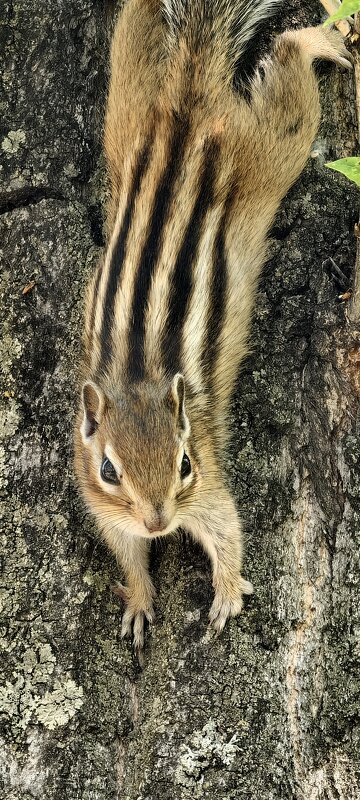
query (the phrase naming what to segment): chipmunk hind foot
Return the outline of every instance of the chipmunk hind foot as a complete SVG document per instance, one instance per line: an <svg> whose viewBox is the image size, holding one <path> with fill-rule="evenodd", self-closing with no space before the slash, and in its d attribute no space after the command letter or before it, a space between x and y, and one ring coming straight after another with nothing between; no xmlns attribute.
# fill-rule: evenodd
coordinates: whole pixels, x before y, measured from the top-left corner
<svg viewBox="0 0 360 800"><path fill-rule="evenodd" d="M352 57L345 45L344 40L340 32L334 29L325 28L322 26L310 27L292 31L285 31L282 35L286 40L297 42L306 56L312 61L316 59L330 60L339 65L348 69L352 69Z"/></svg>

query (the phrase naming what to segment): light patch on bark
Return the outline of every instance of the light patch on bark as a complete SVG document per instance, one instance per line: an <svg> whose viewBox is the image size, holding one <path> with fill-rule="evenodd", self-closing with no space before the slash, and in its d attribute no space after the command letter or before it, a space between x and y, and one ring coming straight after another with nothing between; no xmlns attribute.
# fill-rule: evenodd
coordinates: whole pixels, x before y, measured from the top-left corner
<svg viewBox="0 0 360 800"><path fill-rule="evenodd" d="M238 751L236 733L227 741L225 735L218 732L214 720L210 720L202 729L194 732L191 737L188 744L181 745L175 772L175 784L183 786L184 796L198 798L203 797L203 790L204 774L211 766L215 760L225 767L230 767L234 760Z"/></svg>
<svg viewBox="0 0 360 800"><path fill-rule="evenodd" d="M350 800L350 798L356 798L358 795L359 786L355 772L354 765L350 760L346 754L338 750L333 753L330 762L333 773L335 787L338 793L336 800Z"/></svg>
<svg viewBox="0 0 360 800"><path fill-rule="evenodd" d="M298 789L301 793L297 795L298 800L318 800L322 797L321 788L321 770L316 770L316 775L308 769L309 757L304 751L305 742L306 720L310 710L303 707L305 684L310 674L313 688L313 701L310 711L312 717L316 716L321 699L323 688L322 628L325 620L323 609L327 601L330 575L329 556L321 531L321 511L313 495L308 479L298 477L298 497L293 509L293 522L292 526L294 555L293 562L293 572L296 583L296 595L302 606L297 610L298 622L289 635L286 665L286 704L293 755L294 771Z"/></svg>
<svg viewBox="0 0 360 800"><path fill-rule="evenodd" d="M56 666L56 659L49 644L40 643L25 651L22 662L13 674L14 682L7 681L0 689L0 706L3 712L12 722L15 727L25 730L31 722L37 721L50 730L66 724L83 704L83 690L81 686L77 686L72 679L56 680L52 691L47 690L42 694L43 687L47 686Z"/></svg>
<svg viewBox="0 0 360 800"><path fill-rule="evenodd" d="M185 617L184 622L185 626L193 624L195 622L199 621L200 619L201 614L200 609L196 609L193 611L189 611L185 613Z"/></svg>
<svg viewBox="0 0 360 800"><path fill-rule="evenodd" d="M16 432L19 422L20 417L19 416L17 403L11 398L9 398L8 408L4 409L0 409L0 428L3 432L4 436L8 437L12 436Z"/></svg>
<svg viewBox="0 0 360 800"><path fill-rule="evenodd" d="M73 680L70 679L62 683L55 682L55 687L54 691L47 691L42 698L35 697L33 702L35 707L35 714L39 722L47 728L51 730L64 725L74 716L76 712L83 704L83 690L81 686L77 686Z"/></svg>
<svg viewBox="0 0 360 800"><path fill-rule="evenodd" d="M26 139L26 135L23 130L19 129L14 131L10 130L7 135L3 140L1 144L1 147L4 152L9 155L13 155L17 153L21 145L25 144Z"/></svg>
<svg viewBox="0 0 360 800"><path fill-rule="evenodd" d="M325 797L329 800L355 800L358 796L358 785L353 764L343 752L339 751L334 751L330 756L328 763L313 772L306 783L304 790L304 797L307 800L321 800Z"/></svg>
<svg viewBox="0 0 360 800"><path fill-rule="evenodd" d="M14 396L14 381L11 374L13 363L17 360L21 358L23 348L20 342L8 332L6 323L0 342L0 365L1 379L3 387L1 394L0 420L1 442L12 436L14 436L18 428L20 421L19 407ZM4 488L7 484L7 458L5 449L0 445L0 485ZM11 278L8 272L1 283L1 292L6 292L7 288L6 276Z"/></svg>
<svg viewBox="0 0 360 800"><path fill-rule="evenodd" d="M123 796L123 785L125 773L126 753L126 749L122 741L118 740L116 744L117 750L117 755L115 767L116 778L117 792L117 800L122 800Z"/></svg>
<svg viewBox="0 0 360 800"><path fill-rule="evenodd" d="M11 336L5 328L5 330L1 338L0 345L0 357L1 371L7 379L11 374L11 367L14 360L21 358L23 347L17 338Z"/></svg>
<svg viewBox="0 0 360 800"><path fill-rule="evenodd" d="M139 716L139 701L137 687L136 683L129 680L127 680L127 686L129 694L129 707L132 720L135 725L138 720Z"/></svg>
<svg viewBox="0 0 360 800"><path fill-rule="evenodd" d="M27 734L27 753L24 760L21 753L18 760L14 754L14 749L9 747L7 743L2 741L0 751L0 770L3 780L3 785L5 789L17 789L23 792L29 792L32 796L41 798L48 779L49 769L44 763L44 752L46 744L46 734L43 734L38 728L32 727Z"/></svg>

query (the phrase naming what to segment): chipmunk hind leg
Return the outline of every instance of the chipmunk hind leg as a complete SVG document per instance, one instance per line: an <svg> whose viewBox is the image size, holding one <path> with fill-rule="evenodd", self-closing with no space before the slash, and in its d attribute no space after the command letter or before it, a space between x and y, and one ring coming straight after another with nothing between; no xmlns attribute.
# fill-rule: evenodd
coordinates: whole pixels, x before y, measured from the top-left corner
<svg viewBox="0 0 360 800"><path fill-rule="evenodd" d="M352 57L345 45L343 37L337 30L325 28L322 26L316 26L293 31L285 31L282 36L284 42L288 41L297 43L301 49L303 56L311 62L317 59L322 59L332 61L340 66L350 69L352 68Z"/></svg>
<svg viewBox="0 0 360 800"><path fill-rule="evenodd" d="M300 174L310 153L320 120L320 107L317 81L312 64L316 58L330 59L343 66L351 66L341 36L336 32L317 27L285 32L276 38L272 53L261 62L252 84L250 112L251 120L251 164L261 163L262 167L253 181L253 195L261 199L270 217L275 212L280 201Z"/></svg>

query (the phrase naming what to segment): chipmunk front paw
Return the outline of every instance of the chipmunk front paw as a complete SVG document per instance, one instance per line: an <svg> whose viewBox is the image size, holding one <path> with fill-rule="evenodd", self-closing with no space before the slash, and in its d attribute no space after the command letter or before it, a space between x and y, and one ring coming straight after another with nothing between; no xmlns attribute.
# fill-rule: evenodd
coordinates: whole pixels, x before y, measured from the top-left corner
<svg viewBox="0 0 360 800"><path fill-rule="evenodd" d="M113 587L113 591L125 601L126 607L122 618L121 633L122 638L132 635L134 648L138 651L142 650L144 645L144 634L146 620L150 625L154 620L155 615L153 605L153 592L149 592L147 597L132 595L128 588L117 582L117 585Z"/></svg>
<svg viewBox="0 0 360 800"><path fill-rule="evenodd" d="M153 608L149 609L136 611L128 606L125 611L122 619L121 636L123 638L127 636L131 636L131 631L133 634L133 645L136 650L142 650L144 645L144 637L145 623L146 619L151 625L154 619L154 612Z"/></svg>
<svg viewBox="0 0 360 800"><path fill-rule="evenodd" d="M250 582L241 578L236 587L229 591L223 586L219 586L216 590L214 599L209 614L209 618L210 622L219 633L222 631L228 618L236 616L241 612L243 604L242 594L251 594L254 588Z"/></svg>

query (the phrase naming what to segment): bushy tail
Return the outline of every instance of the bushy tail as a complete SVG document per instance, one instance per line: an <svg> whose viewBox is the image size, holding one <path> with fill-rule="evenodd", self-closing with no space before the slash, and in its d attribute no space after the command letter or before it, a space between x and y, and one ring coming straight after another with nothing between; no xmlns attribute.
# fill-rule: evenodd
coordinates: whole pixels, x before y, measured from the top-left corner
<svg viewBox="0 0 360 800"><path fill-rule="evenodd" d="M211 46L222 50L222 54L229 61L234 63L242 57L257 28L276 8L282 0L161 0L163 13L168 25L170 47L174 47L181 40L185 40L190 51L194 51Z"/></svg>

